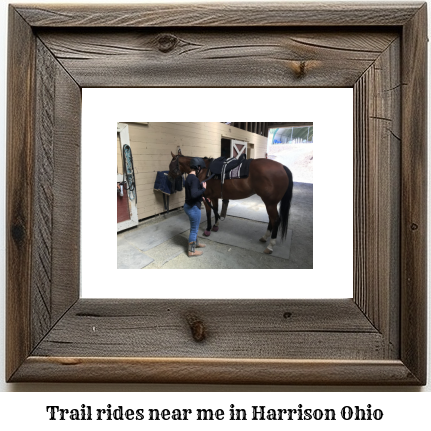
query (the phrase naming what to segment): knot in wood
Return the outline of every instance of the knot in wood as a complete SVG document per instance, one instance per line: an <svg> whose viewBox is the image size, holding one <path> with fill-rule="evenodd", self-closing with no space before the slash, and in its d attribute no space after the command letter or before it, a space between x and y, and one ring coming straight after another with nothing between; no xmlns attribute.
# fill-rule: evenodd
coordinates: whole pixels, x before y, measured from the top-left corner
<svg viewBox="0 0 431 431"><path fill-rule="evenodd" d="M197 342L202 342L206 337L206 329L204 323L199 319L195 316L187 316L187 321L191 330L192 335L193 339Z"/></svg>
<svg viewBox="0 0 431 431"><path fill-rule="evenodd" d="M298 79L304 78L307 72L307 62L305 61L300 61L302 62L298 62L294 65L293 69Z"/></svg>
<svg viewBox="0 0 431 431"><path fill-rule="evenodd" d="M160 35L157 40L158 46L159 51L166 53L171 51L176 47L178 43L178 39L176 36L169 34L163 34L165 35Z"/></svg>
<svg viewBox="0 0 431 431"><path fill-rule="evenodd" d="M418 225L416 223L412 223L411 226L411 230L417 230L418 229Z"/></svg>
<svg viewBox="0 0 431 431"><path fill-rule="evenodd" d="M11 233L12 237L16 244L20 245L24 242L26 234L25 229L25 227L19 222L12 224L11 231Z"/></svg>

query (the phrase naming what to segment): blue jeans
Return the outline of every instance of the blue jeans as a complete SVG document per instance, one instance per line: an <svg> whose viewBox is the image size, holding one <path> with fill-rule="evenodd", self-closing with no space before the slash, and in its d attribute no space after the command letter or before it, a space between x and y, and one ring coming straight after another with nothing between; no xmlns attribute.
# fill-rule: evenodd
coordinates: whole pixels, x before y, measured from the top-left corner
<svg viewBox="0 0 431 431"><path fill-rule="evenodd" d="M190 228L189 243L192 242L196 242L197 235L200 222L201 218L201 209L196 206L197 205L191 206L185 203L184 208L184 212L188 215L190 222Z"/></svg>

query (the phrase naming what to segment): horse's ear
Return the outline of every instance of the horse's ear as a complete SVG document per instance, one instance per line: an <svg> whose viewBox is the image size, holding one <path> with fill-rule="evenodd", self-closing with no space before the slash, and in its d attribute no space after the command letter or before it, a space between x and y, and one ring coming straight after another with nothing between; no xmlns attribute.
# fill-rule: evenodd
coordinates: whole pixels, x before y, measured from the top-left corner
<svg viewBox="0 0 431 431"><path fill-rule="evenodd" d="M174 159L176 157L171 150L172 159Z"/></svg>

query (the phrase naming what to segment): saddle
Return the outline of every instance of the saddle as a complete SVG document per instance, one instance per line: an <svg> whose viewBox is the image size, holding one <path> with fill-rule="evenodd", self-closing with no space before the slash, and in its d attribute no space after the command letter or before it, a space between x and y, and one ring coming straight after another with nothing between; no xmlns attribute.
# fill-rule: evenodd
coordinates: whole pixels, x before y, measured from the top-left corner
<svg viewBox="0 0 431 431"><path fill-rule="evenodd" d="M223 196L223 186L225 179L229 179L240 178L248 177L250 162L254 159L246 159L246 155L242 154L238 159L232 158L221 157L214 160L210 163L208 174L209 179L212 178L221 180L221 198L224 203Z"/></svg>
<svg viewBox="0 0 431 431"><path fill-rule="evenodd" d="M221 157L213 160L210 164L209 169L210 173L216 175L221 175L223 179L223 177L230 171L235 168L243 162L246 158L245 153L237 159L233 157L231 158Z"/></svg>

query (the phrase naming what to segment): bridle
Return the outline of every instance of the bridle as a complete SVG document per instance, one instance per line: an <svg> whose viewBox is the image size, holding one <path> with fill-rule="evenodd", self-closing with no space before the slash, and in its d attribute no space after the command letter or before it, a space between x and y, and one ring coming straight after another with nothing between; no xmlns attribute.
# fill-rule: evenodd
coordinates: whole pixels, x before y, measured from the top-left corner
<svg viewBox="0 0 431 431"><path fill-rule="evenodd" d="M180 169L179 159L180 155L176 155L175 158L175 166L173 172L174 175L177 176L181 176L182 174L181 170Z"/></svg>
<svg viewBox="0 0 431 431"><path fill-rule="evenodd" d="M179 154L175 156L175 165L173 171L172 170L173 175L178 176L185 174L185 172L182 172L180 168L179 158L181 155ZM201 171L201 169L197 172L198 176ZM205 169L207 169L206 167Z"/></svg>

